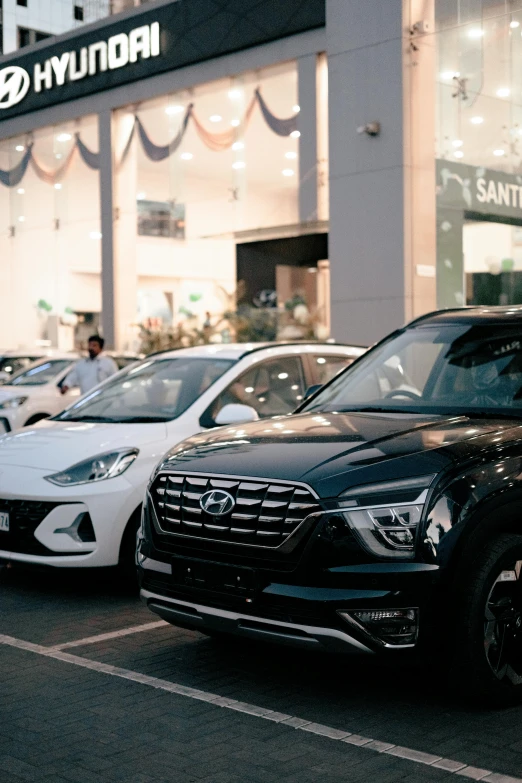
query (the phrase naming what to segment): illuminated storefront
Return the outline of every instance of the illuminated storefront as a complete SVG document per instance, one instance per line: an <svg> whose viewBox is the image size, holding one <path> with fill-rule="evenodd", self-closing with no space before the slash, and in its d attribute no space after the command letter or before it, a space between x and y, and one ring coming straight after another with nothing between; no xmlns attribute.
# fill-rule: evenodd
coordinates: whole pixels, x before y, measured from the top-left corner
<svg viewBox="0 0 522 783"><path fill-rule="evenodd" d="M139 347L139 331L180 333L186 330L217 340L328 337L358 344L371 343L411 318L438 307L522 303L522 0L407 0L402 4L377 0L285 0L284 6L265 8L230 0L215 15L212 0L157 1L0 59L0 345L11 348L44 340L69 348L96 327L119 349Z"/></svg>

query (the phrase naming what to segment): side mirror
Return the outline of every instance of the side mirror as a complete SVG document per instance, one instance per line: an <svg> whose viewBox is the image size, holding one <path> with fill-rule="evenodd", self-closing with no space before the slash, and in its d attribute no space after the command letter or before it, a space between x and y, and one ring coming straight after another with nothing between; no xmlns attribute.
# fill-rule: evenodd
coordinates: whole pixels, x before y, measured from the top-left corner
<svg viewBox="0 0 522 783"><path fill-rule="evenodd" d="M320 389L322 388L322 384L314 384L309 387L306 391L304 398L304 400L306 400L314 394Z"/></svg>
<svg viewBox="0 0 522 783"><path fill-rule="evenodd" d="M256 421L259 419L257 412L253 407L242 404L227 404L219 411L215 418L215 424L219 426L237 424L241 424Z"/></svg>

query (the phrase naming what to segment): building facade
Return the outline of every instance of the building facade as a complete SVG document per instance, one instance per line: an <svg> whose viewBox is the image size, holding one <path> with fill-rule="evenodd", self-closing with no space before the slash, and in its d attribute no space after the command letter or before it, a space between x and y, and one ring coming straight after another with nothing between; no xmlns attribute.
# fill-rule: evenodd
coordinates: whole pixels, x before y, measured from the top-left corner
<svg viewBox="0 0 522 783"><path fill-rule="evenodd" d="M518 169L522 152L521 93L517 64L522 52L522 0L321 0L285 0L285 4L230 0L217 10L211 0L155 1L108 16L113 7L89 9L102 18L0 57L0 345L11 348L45 343L69 348L96 327L118 349L136 349L141 335L159 330L212 330L212 340L226 340L240 331L254 338L299 336L303 331L365 345L427 310L473 303L498 304L522 302L522 176Z"/></svg>

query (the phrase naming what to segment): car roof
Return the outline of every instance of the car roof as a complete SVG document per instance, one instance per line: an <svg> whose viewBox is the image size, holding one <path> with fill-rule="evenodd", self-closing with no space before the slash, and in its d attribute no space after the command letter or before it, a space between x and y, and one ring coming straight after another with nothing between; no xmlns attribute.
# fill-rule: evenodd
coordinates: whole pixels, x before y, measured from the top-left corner
<svg viewBox="0 0 522 783"><path fill-rule="evenodd" d="M295 353L324 352L338 355L343 354L354 357L361 354L367 349L362 346L331 343L305 343L301 342L295 343L283 343L267 342L265 343L237 343L204 345L157 352L148 355L145 359L156 358L172 358L183 356L198 358L212 356L217 358L237 361L242 358L253 353L266 351L268 355L273 354L277 355L290 352Z"/></svg>
<svg viewBox="0 0 522 783"><path fill-rule="evenodd" d="M408 328L412 327L451 324L481 325L496 324L501 324L506 326L515 324L522 325L522 305L513 305L511 306L473 306L435 311L419 317L407 325Z"/></svg>

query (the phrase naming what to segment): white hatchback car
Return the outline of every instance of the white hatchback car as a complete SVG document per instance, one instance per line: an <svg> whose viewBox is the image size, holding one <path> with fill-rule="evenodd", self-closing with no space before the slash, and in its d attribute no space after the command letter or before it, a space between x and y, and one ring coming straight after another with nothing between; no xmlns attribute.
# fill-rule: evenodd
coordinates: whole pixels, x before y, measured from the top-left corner
<svg viewBox="0 0 522 783"><path fill-rule="evenodd" d="M255 346L244 345L202 346L154 355L121 371L53 418L0 438L0 559L67 567L113 566L133 568L135 540L145 488L152 470L164 453L178 442L206 428L222 424L236 424L261 417L290 413L300 402L310 386L323 383L364 352L363 348L330 344L287 344Z"/></svg>
<svg viewBox="0 0 522 783"><path fill-rule="evenodd" d="M80 356L70 354L41 360L14 374L7 384L0 385L0 434L8 432L24 426L31 425L44 418L54 415L62 410L80 394L79 389L71 389L63 396L59 387Z"/></svg>
<svg viewBox="0 0 522 783"><path fill-rule="evenodd" d="M13 375L8 384L0 384L0 435L25 426L33 425L42 419L50 417L60 412L69 404L81 395L79 388L71 388L65 394L61 394L61 387L80 355L72 353L60 355L55 353L52 357L38 361ZM120 369L134 362L139 358L135 355L109 353Z"/></svg>

